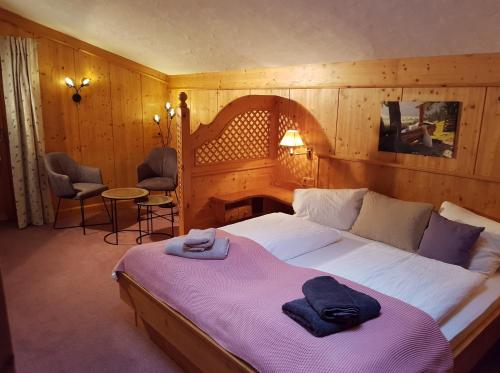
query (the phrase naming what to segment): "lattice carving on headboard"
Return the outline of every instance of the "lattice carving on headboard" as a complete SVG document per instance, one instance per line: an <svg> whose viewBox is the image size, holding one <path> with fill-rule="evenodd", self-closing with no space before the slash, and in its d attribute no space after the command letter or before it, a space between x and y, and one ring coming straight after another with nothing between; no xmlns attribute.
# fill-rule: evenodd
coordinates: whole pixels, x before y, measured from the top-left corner
<svg viewBox="0 0 500 373"><path fill-rule="evenodd" d="M220 137L216 139L209 141L196 148L195 157L195 165L204 165L218 163L226 161L251 160L269 158L270 138L271 112L268 110L250 110L235 117L224 129Z"/></svg>
<svg viewBox="0 0 500 373"><path fill-rule="evenodd" d="M307 160L306 155L290 156L288 148L276 145L278 146L277 159L280 165L278 169L278 178L282 180L287 180L298 184L302 184L302 179L305 177L313 177L312 173L311 162ZM282 139L286 131L290 129L300 129L297 121L296 121L285 113L279 113L278 132L278 142ZM302 151L301 149L297 149L297 151Z"/></svg>

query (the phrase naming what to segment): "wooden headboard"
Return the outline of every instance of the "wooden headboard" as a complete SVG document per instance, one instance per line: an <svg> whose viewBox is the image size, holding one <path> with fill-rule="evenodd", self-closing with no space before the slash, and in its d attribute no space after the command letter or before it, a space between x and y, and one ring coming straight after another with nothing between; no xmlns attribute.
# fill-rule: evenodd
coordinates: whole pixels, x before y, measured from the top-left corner
<svg viewBox="0 0 500 373"><path fill-rule="evenodd" d="M330 145L326 136L320 134L319 125L314 116L298 103L282 97L270 95L249 95L241 97L231 102L222 109L209 124L202 124L191 134L190 112L187 102L188 98L185 93L181 93L177 119L179 178L179 194L181 209L181 232L193 227L213 226L217 223L209 202L211 196L257 188L279 183L292 188L301 185L315 186L319 161L318 152L328 152ZM286 130L300 128L305 142L315 150L313 160L308 160L306 156L290 156L286 148L277 145Z"/></svg>

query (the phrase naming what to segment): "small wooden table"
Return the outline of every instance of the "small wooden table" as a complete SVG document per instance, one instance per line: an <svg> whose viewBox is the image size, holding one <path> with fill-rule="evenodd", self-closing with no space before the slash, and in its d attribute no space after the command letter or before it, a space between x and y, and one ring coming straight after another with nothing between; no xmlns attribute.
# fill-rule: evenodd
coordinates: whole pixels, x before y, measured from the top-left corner
<svg viewBox="0 0 500 373"><path fill-rule="evenodd" d="M137 243L142 244L142 237L154 235L165 235L170 237L174 237L174 217L173 208L175 205L172 198L170 196L160 195L150 195L145 199L136 201L138 207L138 211L139 229L140 233L136 240ZM153 207L159 207L166 207L171 209L170 218L171 219L165 218L171 221L171 234L162 232L154 232L153 223ZM141 218L141 207L146 207L146 219ZM146 220L146 229L145 233L142 233L141 221Z"/></svg>
<svg viewBox="0 0 500 373"><path fill-rule="evenodd" d="M112 231L104 236L104 241L109 244L118 245L119 243L118 233L122 231L132 231L139 232L139 236L141 234L140 230L130 229L126 229L118 230L118 224L117 201L122 200L135 200L143 198L149 195L149 191L145 189L139 188L131 187L129 188L115 188L106 190L101 193L101 196L106 199L110 200L111 204L111 209ZM114 234L115 236L115 242L109 241L108 237Z"/></svg>
<svg viewBox="0 0 500 373"><path fill-rule="evenodd" d="M280 211L289 213L293 212L292 206L293 198L293 190L291 190L275 186L270 186L257 189L252 189L215 196L211 198L211 203L214 208L217 222L221 224L226 224L232 222L246 219L268 213Z"/></svg>

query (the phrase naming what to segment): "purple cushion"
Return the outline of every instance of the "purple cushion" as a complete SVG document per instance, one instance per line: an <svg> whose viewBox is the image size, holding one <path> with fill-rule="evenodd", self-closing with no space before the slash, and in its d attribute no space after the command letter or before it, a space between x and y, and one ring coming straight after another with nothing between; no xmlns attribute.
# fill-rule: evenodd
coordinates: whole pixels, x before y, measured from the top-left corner
<svg viewBox="0 0 500 373"><path fill-rule="evenodd" d="M477 227L470 225L453 221L445 218L434 212L433 212L428 226L424 233L417 254L447 263L461 266L467 268L470 261L471 251L481 232L486 228L482 227Z"/></svg>

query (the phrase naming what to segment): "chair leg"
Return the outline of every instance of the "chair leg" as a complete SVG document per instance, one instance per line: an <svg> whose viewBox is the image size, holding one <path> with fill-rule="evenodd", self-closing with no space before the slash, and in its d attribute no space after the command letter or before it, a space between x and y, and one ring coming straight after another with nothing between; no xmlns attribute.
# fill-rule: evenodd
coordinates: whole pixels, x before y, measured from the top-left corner
<svg viewBox="0 0 500 373"><path fill-rule="evenodd" d="M104 197L101 196L102 202L105 208L105 209L110 221L110 223L112 219L106 203Z"/></svg>
<svg viewBox="0 0 500 373"><path fill-rule="evenodd" d="M80 203L81 215L82 220L83 234L86 235L85 217L84 208L84 200L82 199L80 199Z"/></svg>
<svg viewBox="0 0 500 373"><path fill-rule="evenodd" d="M53 225L53 229L58 229L56 228L59 212L61 202L61 198L58 198L58 202L57 206L54 220Z"/></svg>
<svg viewBox="0 0 500 373"><path fill-rule="evenodd" d="M171 212L171 237L174 237L175 236L174 231L174 215L173 206L170 208Z"/></svg>

